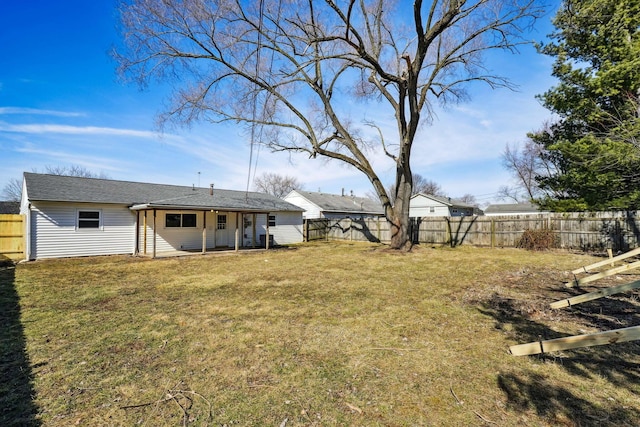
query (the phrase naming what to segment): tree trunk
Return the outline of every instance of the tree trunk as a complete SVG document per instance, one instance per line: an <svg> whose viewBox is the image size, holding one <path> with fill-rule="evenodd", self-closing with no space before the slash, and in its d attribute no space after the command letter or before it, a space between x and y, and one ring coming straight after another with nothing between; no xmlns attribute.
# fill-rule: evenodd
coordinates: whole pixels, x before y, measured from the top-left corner
<svg viewBox="0 0 640 427"><path fill-rule="evenodd" d="M391 241L390 246L394 249L406 250L407 251L411 249L412 243L409 234L409 208L412 189L412 181L411 170L407 161L403 164L399 164L398 168L396 184L396 193L393 206L390 210L390 214L386 215L391 225Z"/></svg>

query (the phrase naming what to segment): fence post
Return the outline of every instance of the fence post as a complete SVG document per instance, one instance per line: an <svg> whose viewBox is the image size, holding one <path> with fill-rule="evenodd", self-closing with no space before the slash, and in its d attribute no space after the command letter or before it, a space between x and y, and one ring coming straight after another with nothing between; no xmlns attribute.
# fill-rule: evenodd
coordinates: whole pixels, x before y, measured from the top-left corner
<svg viewBox="0 0 640 427"><path fill-rule="evenodd" d="M491 248L495 248L495 242L496 238L495 233L495 219L493 218L491 219L490 228L490 234Z"/></svg>
<svg viewBox="0 0 640 427"><path fill-rule="evenodd" d="M349 219L349 240L352 241L353 241L353 221L350 217Z"/></svg>

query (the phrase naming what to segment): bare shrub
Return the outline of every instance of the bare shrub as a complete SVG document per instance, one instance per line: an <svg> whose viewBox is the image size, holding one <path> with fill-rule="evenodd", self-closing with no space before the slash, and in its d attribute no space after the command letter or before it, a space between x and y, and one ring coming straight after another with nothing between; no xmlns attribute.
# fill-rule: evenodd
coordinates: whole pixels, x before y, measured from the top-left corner
<svg viewBox="0 0 640 427"><path fill-rule="evenodd" d="M539 251L552 249L558 247L558 236L552 230L546 229L534 230L526 229L516 243L516 247L530 250Z"/></svg>

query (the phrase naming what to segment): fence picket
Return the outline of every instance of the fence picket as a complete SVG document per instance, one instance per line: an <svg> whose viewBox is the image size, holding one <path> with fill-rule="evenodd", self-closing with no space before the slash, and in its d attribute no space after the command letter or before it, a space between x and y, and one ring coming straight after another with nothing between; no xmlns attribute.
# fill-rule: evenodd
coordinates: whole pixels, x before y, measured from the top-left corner
<svg viewBox="0 0 640 427"><path fill-rule="evenodd" d="M18 260L24 258L24 218L22 215L10 214L0 214L0 261L5 259Z"/></svg>

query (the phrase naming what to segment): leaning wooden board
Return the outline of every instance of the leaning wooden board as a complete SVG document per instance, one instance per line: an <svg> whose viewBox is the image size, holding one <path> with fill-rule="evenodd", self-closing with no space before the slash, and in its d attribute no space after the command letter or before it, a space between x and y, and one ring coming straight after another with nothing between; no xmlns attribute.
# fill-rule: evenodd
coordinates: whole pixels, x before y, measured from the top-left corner
<svg viewBox="0 0 640 427"><path fill-rule="evenodd" d="M518 356L538 354L584 347L603 345L636 340L640 339L640 325L631 327L602 332L566 337L511 346L509 351L513 355Z"/></svg>
<svg viewBox="0 0 640 427"><path fill-rule="evenodd" d="M584 285L584 284L592 282L601 278L607 277L623 272L632 270L640 267L640 261L636 261L636 262L625 264L621 266L617 267L598 273L579 279L575 280L571 282L565 283L565 287L570 287Z"/></svg>
<svg viewBox="0 0 640 427"><path fill-rule="evenodd" d="M630 251L612 258L592 264L586 266L580 267L572 271L573 274L586 273L590 273L589 270L597 268L605 265L609 265L615 262L631 257L635 256L640 255L640 248L637 248Z"/></svg>
<svg viewBox="0 0 640 427"><path fill-rule="evenodd" d="M573 306L585 302L601 298L607 296L629 291L640 287L640 280L628 283L601 289L593 292L592 292L576 296L571 298L560 300L550 304L550 307L555 309Z"/></svg>

